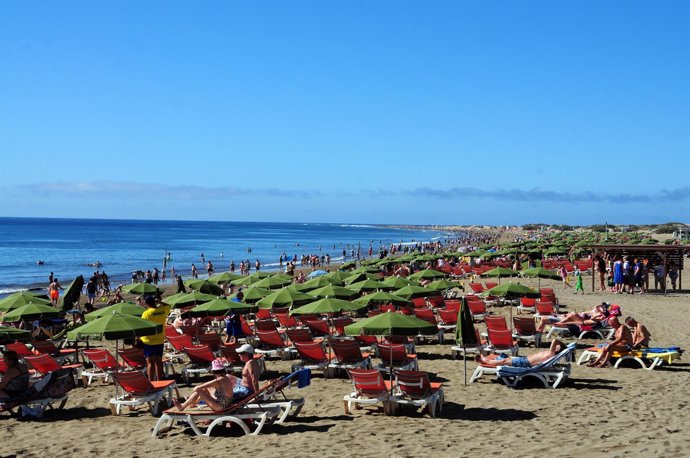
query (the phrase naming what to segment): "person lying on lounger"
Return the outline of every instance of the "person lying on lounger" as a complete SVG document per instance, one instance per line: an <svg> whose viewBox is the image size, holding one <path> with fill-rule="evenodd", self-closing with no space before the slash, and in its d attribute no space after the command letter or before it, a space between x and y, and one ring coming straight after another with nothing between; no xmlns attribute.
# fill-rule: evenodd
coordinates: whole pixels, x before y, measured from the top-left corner
<svg viewBox="0 0 690 458"><path fill-rule="evenodd" d="M620 316L620 306L603 303L597 306L590 312L584 312L580 313L572 312L564 316L551 316L543 317L537 327L537 331L542 332L546 325L550 323L557 327L567 327L571 325L582 326L591 326L595 327L603 325L605 320L611 315Z"/></svg>
<svg viewBox="0 0 690 458"><path fill-rule="evenodd" d="M633 317L630 316L625 318L625 323L628 327L632 329L633 342L632 349L636 350L645 347L649 347L650 334L646 327L640 323L636 321Z"/></svg>
<svg viewBox="0 0 690 458"><path fill-rule="evenodd" d="M633 336L628 327L623 325L615 317L609 320L610 326L617 330L615 332L615 337L613 341L603 347L600 355L593 361L587 364L587 366L601 368L605 367L612 355L614 351L625 352L632 350L633 344Z"/></svg>
<svg viewBox="0 0 690 458"><path fill-rule="evenodd" d="M508 366L528 368L539 364L551 358L565 348L565 344L555 339L551 343L550 348L530 355L526 357L510 357L499 359L489 359L481 355L477 356L475 360L485 366Z"/></svg>
<svg viewBox="0 0 690 458"><path fill-rule="evenodd" d="M232 405L258 391L260 371L259 364L253 357L253 346L245 344L236 349L245 365L240 378L226 373L224 364L220 359L213 360L211 368L215 378L194 388L191 396L183 404L176 400L175 404L178 410L184 410L189 407L196 406L201 399L214 411L223 411Z"/></svg>

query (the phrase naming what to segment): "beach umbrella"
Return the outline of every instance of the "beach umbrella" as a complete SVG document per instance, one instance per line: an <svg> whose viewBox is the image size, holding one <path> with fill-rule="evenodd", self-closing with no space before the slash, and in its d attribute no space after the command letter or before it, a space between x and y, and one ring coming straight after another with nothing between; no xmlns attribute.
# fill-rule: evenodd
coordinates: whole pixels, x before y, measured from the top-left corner
<svg viewBox="0 0 690 458"><path fill-rule="evenodd" d="M381 276L377 274L363 272L359 272L352 275L344 280L344 284L347 285L358 282L366 280L380 280Z"/></svg>
<svg viewBox="0 0 690 458"><path fill-rule="evenodd" d="M412 280L432 280L440 278L447 277L447 274L433 269L424 269L413 274L408 277Z"/></svg>
<svg viewBox="0 0 690 458"><path fill-rule="evenodd" d="M324 270L314 270L316 271L312 271L307 277L308 278L314 278L328 274L328 272Z"/></svg>
<svg viewBox="0 0 690 458"><path fill-rule="evenodd" d="M339 269L342 270L348 270L352 269L356 267L356 262L354 261L349 261L340 265Z"/></svg>
<svg viewBox="0 0 690 458"><path fill-rule="evenodd" d="M2 321L9 322L18 322L24 320L28 321L46 318L55 318L59 316L60 310L49 305L29 303L25 305L8 312L2 317Z"/></svg>
<svg viewBox="0 0 690 458"><path fill-rule="evenodd" d="M252 287L258 287L273 290L279 289L289 285L292 283L292 278L287 276L279 275L274 275L276 276L267 277L260 280L252 284Z"/></svg>
<svg viewBox="0 0 690 458"><path fill-rule="evenodd" d="M456 328L456 343L463 346L464 374L465 385L467 385L467 378L466 349L467 346L476 346L479 344L475 330L471 312L464 296L461 300L461 306L458 314L458 318Z"/></svg>
<svg viewBox="0 0 690 458"><path fill-rule="evenodd" d="M211 282L215 284L221 284L230 282L239 278L242 276L229 272L224 272L213 276L208 279Z"/></svg>
<svg viewBox="0 0 690 458"><path fill-rule="evenodd" d="M291 311L290 314L317 314L336 313L344 311L356 311L366 307L366 305L359 304L335 298L329 298L321 299L306 305L301 306Z"/></svg>
<svg viewBox="0 0 690 458"><path fill-rule="evenodd" d="M359 298L353 300L353 302L360 304L364 304L368 306L373 305L392 304L398 306L402 306L411 305L411 301L388 292L378 291L373 293L365 295Z"/></svg>
<svg viewBox="0 0 690 458"><path fill-rule="evenodd" d="M88 321L92 321L106 315L112 314L113 311L128 315L140 317L146 308L132 302L121 302L103 308L87 314L83 317Z"/></svg>
<svg viewBox="0 0 690 458"><path fill-rule="evenodd" d="M456 287L460 288L460 284L443 278L443 279L436 280L426 285L426 288L436 291L444 291Z"/></svg>
<svg viewBox="0 0 690 458"><path fill-rule="evenodd" d="M546 269L542 267L534 267L536 268L526 269L519 274L524 277L538 278L538 288L540 288L540 281L542 278L549 279L558 280L562 280L559 274L553 271Z"/></svg>
<svg viewBox="0 0 690 458"><path fill-rule="evenodd" d="M272 291L264 288L256 287L251 287L242 291L243 296L242 301L248 303L252 303L252 304L269 295L273 292ZM239 292L231 296L233 298L237 298L239 293Z"/></svg>
<svg viewBox="0 0 690 458"><path fill-rule="evenodd" d="M372 291L388 289L379 281L369 279L361 281L348 285L348 289L350 289L359 293L363 291L370 292L368 291Z"/></svg>
<svg viewBox="0 0 690 458"><path fill-rule="evenodd" d="M23 291L22 292L18 292L8 296L0 300L0 311L9 311L31 303L46 305L50 305L51 304L50 300L44 299L34 294Z"/></svg>
<svg viewBox="0 0 690 458"><path fill-rule="evenodd" d="M424 287L410 284L403 287L397 290L393 291L393 294L402 297L406 299L410 299L422 297L426 297L435 292Z"/></svg>
<svg viewBox="0 0 690 458"><path fill-rule="evenodd" d="M191 316L210 316L217 317L226 315L231 310L238 310L236 311L244 310L257 309L256 305L239 302L230 301L223 298L218 298L193 308L187 311Z"/></svg>
<svg viewBox="0 0 690 458"><path fill-rule="evenodd" d="M370 273L380 273L380 271L378 268L371 266L362 266L360 267L355 269L351 271L351 274Z"/></svg>
<svg viewBox="0 0 690 458"><path fill-rule="evenodd" d="M13 342L19 340L29 340L32 336L31 331L27 330L24 330L9 326L0 326L0 343L6 343Z"/></svg>
<svg viewBox="0 0 690 458"><path fill-rule="evenodd" d="M330 297L331 298L348 299L352 299L358 296L358 293L352 290L345 288L333 285L328 285L309 292L307 294L315 297L322 298Z"/></svg>
<svg viewBox="0 0 690 458"><path fill-rule="evenodd" d="M133 294L142 295L156 295L162 292L159 288L151 283L144 282L142 283L137 283L124 286L123 289L124 292Z"/></svg>
<svg viewBox="0 0 690 458"><path fill-rule="evenodd" d="M152 335L162 332L163 326L136 316L124 314L115 311L110 314L101 317L93 321L87 323L73 330L68 332L68 338L73 340L95 338L104 338L107 340L116 340L143 336Z"/></svg>
<svg viewBox="0 0 690 458"><path fill-rule="evenodd" d="M482 277L488 277L499 278L499 284L501 278L517 276L518 272L511 269L500 267L496 267L481 274Z"/></svg>
<svg viewBox="0 0 690 458"><path fill-rule="evenodd" d="M287 287L271 293L257 302L257 304L260 308L289 307L305 304L314 301L314 297L299 291L291 287Z"/></svg>
<svg viewBox="0 0 690 458"><path fill-rule="evenodd" d="M486 294L512 300L522 297L532 297L536 298L540 297L540 293L526 286L510 282L510 283L497 286L488 290ZM512 303L510 306L510 325L512 330Z"/></svg>
<svg viewBox="0 0 690 458"><path fill-rule="evenodd" d="M307 281L302 284L305 290L312 290L331 285L342 286L344 282L335 278L327 276L320 276Z"/></svg>
<svg viewBox="0 0 690 458"><path fill-rule="evenodd" d="M325 277L337 280L341 284L352 275L348 272L345 272L341 270L336 270L325 275Z"/></svg>
<svg viewBox="0 0 690 458"><path fill-rule="evenodd" d="M207 280L188 280L185 284L190 288L195 291L206 294L210 294L216 296L221 296L225 294L225 290L221 287Z"/></svg>
<svg viewBox="0 0 690 458"><path fill-rule="evenodd" d="M208 302L217 298L218 296L210 294L203 293L198 291L192 291L192 292L184 294L179 293L173 296L163 299L163 302L175 308L180 308L188 305L193 304Z"/></svg>
<svg viewBox="0 0 690 458"><path fill-rule="evenodd" d="M388 311L359 321L350 325L344 327L345 335L352 336L365 335L384 336L388 337L393 336L411 336L437 334L438 330L437 326L426 321L410 316ZM392 351L391 353L390 369L391 385L391 391L393 388Z"/></svg>
<svg viewBox="0 0 690 458"><path fill-rule="evenodd" d="M82 275L79 275L72 281L65 291L62 301L62 310L68 310L73 309L75 305L79 303L80 296L82 289L84 285L84 279Z"/></svg>
<svg viewBox="0 0 690 458"><path fill-rule="evenodd" d="M418 285L418 281L410 280L408 278L396 276L389 276L380 282L388 289L399 289L405 286L412 284Z"/></svg>
<svg viewBox="0 0 690 458"><path fill-rule="evenodd" d="M186 293L187 291L181 276L178 275L177 278L177 288L176 292L179 294L182 293Z"/></svg>

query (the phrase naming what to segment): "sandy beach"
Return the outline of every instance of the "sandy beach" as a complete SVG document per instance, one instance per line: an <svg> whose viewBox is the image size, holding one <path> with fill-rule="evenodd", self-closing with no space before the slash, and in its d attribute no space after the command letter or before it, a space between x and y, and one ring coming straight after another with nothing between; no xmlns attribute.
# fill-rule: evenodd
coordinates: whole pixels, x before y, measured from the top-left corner
<svg viewBox="0 0 690 458"><path fill-rule="evenodd" d="M97 382L90 387L73 389L65 410L48 412L42 421L21 421L2 415L5 438L0 446L0 455L43 456L47 451L115 456L169 455L211 456L229 452L259 456L294 455L347 456L364 453L374 456L465 456L477 454L499 456L532 456L546 454L565 456L682 456L690 454L689 364L681 360L672 366L649 371L640 369L597 369L574 365L570 383L559 389L511 389L486 378L464 387L462 360L452 360L449 342L443 345L421 343L417 348L421 369L430 372L433 380L443 382L446 402L437 419L411 410L402 410L393 418L371 408L355 410L353 415L344 415L341 398L351 391L351 382L345 378L324 380L319 374L314 376L311 386L303 390L291 389L290 394L306 398L306 404L300 416L286 424L267 426L258 437L241 436L237 430L219 429L212 438L194 437L190 430L179 426L157 438L150 437L156 419L143 409L116 417L111 416L108 401L115 387ZM686 348L690 347L690 302L681 294L616 295L598 292L575 296L571 290L562 291L559 284L552 282L566 310L584 311L602 300L622 305L624 315L633 315L650 329L655 346L677 345ZM291 361L269 360L263 380L290 372ZM507 315L509 309L496 307L493 312ZM191 389L181 384L182 396L187 395ZM467 361L468 373L474 370L475 362ZM533 348L521 348L521 355L529 354ZM537 286L530 280L522 280L523 284ZM589 346L584 341L578 348Z"/></svg>

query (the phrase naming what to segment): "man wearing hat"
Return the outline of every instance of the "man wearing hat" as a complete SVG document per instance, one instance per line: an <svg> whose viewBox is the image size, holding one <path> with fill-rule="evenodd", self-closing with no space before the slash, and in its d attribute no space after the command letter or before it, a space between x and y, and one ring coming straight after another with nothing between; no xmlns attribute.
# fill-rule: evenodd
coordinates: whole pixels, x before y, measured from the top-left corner
<svg viewBox="0 0 690 458"><path fill-rule="evenodd" d="M242 370L242 377L238 385L238 392L241 394L245 392L242 388L246 388L246 392L243 397L259 390L259 380L261 372L261 369L258 361L254 359L254 350L252 346L245 343L236 349L236 351L240 356L241 361L245 363L245 364Z"/></svg>

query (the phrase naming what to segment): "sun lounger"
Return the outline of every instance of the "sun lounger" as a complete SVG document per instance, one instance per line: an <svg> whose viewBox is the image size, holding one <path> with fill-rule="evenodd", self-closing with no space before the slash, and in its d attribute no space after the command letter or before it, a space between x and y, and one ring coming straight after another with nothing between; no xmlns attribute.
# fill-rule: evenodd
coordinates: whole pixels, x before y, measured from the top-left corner
<svg viewBox="0 0 690 458"><path fill-rule="evenodd" d="M180 396L179 391L175 382L171 380L157 381L150 381L143 373L136 371L128 371L126 372L116 372L111 375L115 381L124 391L124 393L115 397L110 400L111 411L113 415L119 415L122 406L127 406L133 408L140 405L147 404L152 415L157 415L159 411L159 402L164 401L170 407L173 403L173 389L178 397Z"/></svg>
<svg viewBox="0 0 690 458"><path fill-rule="evenodd" d="M125 370L125 368L119 364L112 354L108 350L102 349L89 349L82 351L83 356L89 361L90 361L93 367L83 369L81 375L84 386L90 386L94 378L102 378L104 382L108 382L111 375L114 372Z"/></svg>
<svg viewBox="0 0 690 458"><path fill-rule="evenodd" d="M432 418L436 416L436 412L442 410L444 399L442 384L430 382L427 372L415 371L395 371L395 384L394 395L391 399L392 402L403 405L410 405L423 410L428 407L429 413Z"/></svg>
<svg viewBox="0 0 690 458"><path fill-rule="evenodd" d="M295 342L294 346L298 353L301 360L301 362L292 365L293 372L299 369L304 368L311 370L319 370L323 372L324 378L329 378L332 371L328 369L331 363L335 358L335 355L326 353L321 343L314 342L310 343L305 343Z"/></svg>
<svg viewBox="0 0 690 458"><path fill-rule="evenodd" d="M611 340L615 334L615 329L611 327L598 327L586 326L571 325L567 326L552 326L545 338L550 339L554 334L575 336L576 340L581 340L585 338L597 338L601 340Z"/></svg>
<svg viewBox="0 0 690 458"><path fill-rule="evenodd" d="M168 431L176 422L185 421L197 436L210 436L213 429L220 424L231 423L240 427L245 435L258 435L267 423L279 417L283 411L280 406L266 407L261 404L261 397L273 387L282 382L282 378L268 383L249 396L237 402L224 411L214 411L207 406L196 408L191 408L181 411L176 408L166 410L157 421L152 433L153 437L157 436L164 428ZM210 422L204 432L200 428L201 424L196 422ZM249 428L252 424L255 430Z"/></svg>
<svg viewBox="0 0 690 458"><path fill-rule="evenodd" d="M60 369L49 373L32 385L26 393L20 396L4 400L0 405L0 412L6 411L24 418L35 418L40 419L43 415L46 409L62 409L65 405L68 399L68 392L72 389L76 387L74 369Z"/></svg>
<svg viewBox="0 0 690 458"><path fill-rule="evenodd" d="M310 384L311 372L307 369L301 369L290 374L269 385L261 394L258 398L258 403L250 403L247 407L262 407L267 409L271 409L277 407L281 409L281 413L273 423L279 424L284 422L289 418L293 418L297 416L305 404L305 398L288 398L284 392L287 387L292 386L294 380L298 378L298 388L304 388Z"/></svg>
<svg viewBox="0 0 690 458"><path fill-rule="evenodd" d="M403 344L393 344L379 343L378 347L381 364L377 365L375 369L386 373L390 372L392 362L392 370L419 370L416 354L409 354Z"/></svg>
<svg viewBox="0 0 690 458"><path fill-rule="evenodd" d="M55 343L49 340L42 341L34 341L31 343L34 350L40 353L45 353L55 358L59 364L72 363L76 363L77 354L77 350L72 348L58 348Z"/></svg>
<svg viewBox="0 0 690 458"><path fill-rule="evenodd" d="M545 361L535 366L529 368L525 368L509 366L499 366L496 373L498 379L504 382L508 387L515 387L524 380L530 377L536 378L543 383L544 387L549 388L556 388L562 384L570 375L570 364L560 364L561 361L571 359L576 347L576 343L571 343L567 347L557 354Z"/></svg>
<svg viewBox="0 0 690 458"><path fill-rule="evenodd" d="M43 376L47 375L48 373L55 372L62 369L70 369L76 377L74 382L76 387L78 379L81 379L81 375L84 368L82 364L74 364L60 365L54 358L47 354L42 354L38 355L25 357L25 360L29 366L35 370L35 372Z"/></svg>
<svg viewBox="0 0 690 458"><path fill-rule="evenodd" d="M197 346L184 347L183 350L191 362L182 369L182 375L186 384L189 385L190 376L193 375L197 377L201 375L205 375L211 373L211 364L215 357L215 356L208 345L201 345Z"/></svg>
<svg viewBox="0 0 690 458"><path fill-rule="evenodd" d="M357 406L362 405L369 405L367 406L382 404L385 415L392 415L395 410L395 404L391 402L391 383L383 378L382 374L378 370L372 369L352 369L347 371L354 386L354 391L350 394L343 397L344 410L346 414L351 414L353 405Z"/></svg>
<svg viewBox="0 0 690 458"><path fill-rule="evenodd" d="M343 369L370 369L372 366L370 354L362 352L357 342L353 340L333 340L329 343L336 358L330 362L330 368Z"/></svg>
<svg viewBox="0 0 690 458"><path fill-rule="evenodd" d="M259 339L260 345L257 349L255 346L255 353L265 355L268 357L278 357L282 359L290 359L296 351L289 340L284 337L284 335L275 330L273 331L257 331L256 335Z"/></svg>
<svg viewBox="0 0 690 458"><path fill-rule="evenodd" d="M540 347L542 334L536 329L535 320L531 317L513 317L514 330L513 337L520 341L529 342L533 342L536 347Z"/></svg>
<svg viewBox="0 0 690 458"><path fill-rule="evenodd" d="M678 347L669 347L665 348L643 348L638 350L622 351L614 351L611 356L611 361L616 361L612 364L611 362L607 363L614 368L618 368L626 361L635 361L642 369L652 370L660 366L667 364L671 364L676 360L681 358L682 350ZM602 347L600 346L584 349L576 365L581 365L595 359L601 354Z"/></svg>

